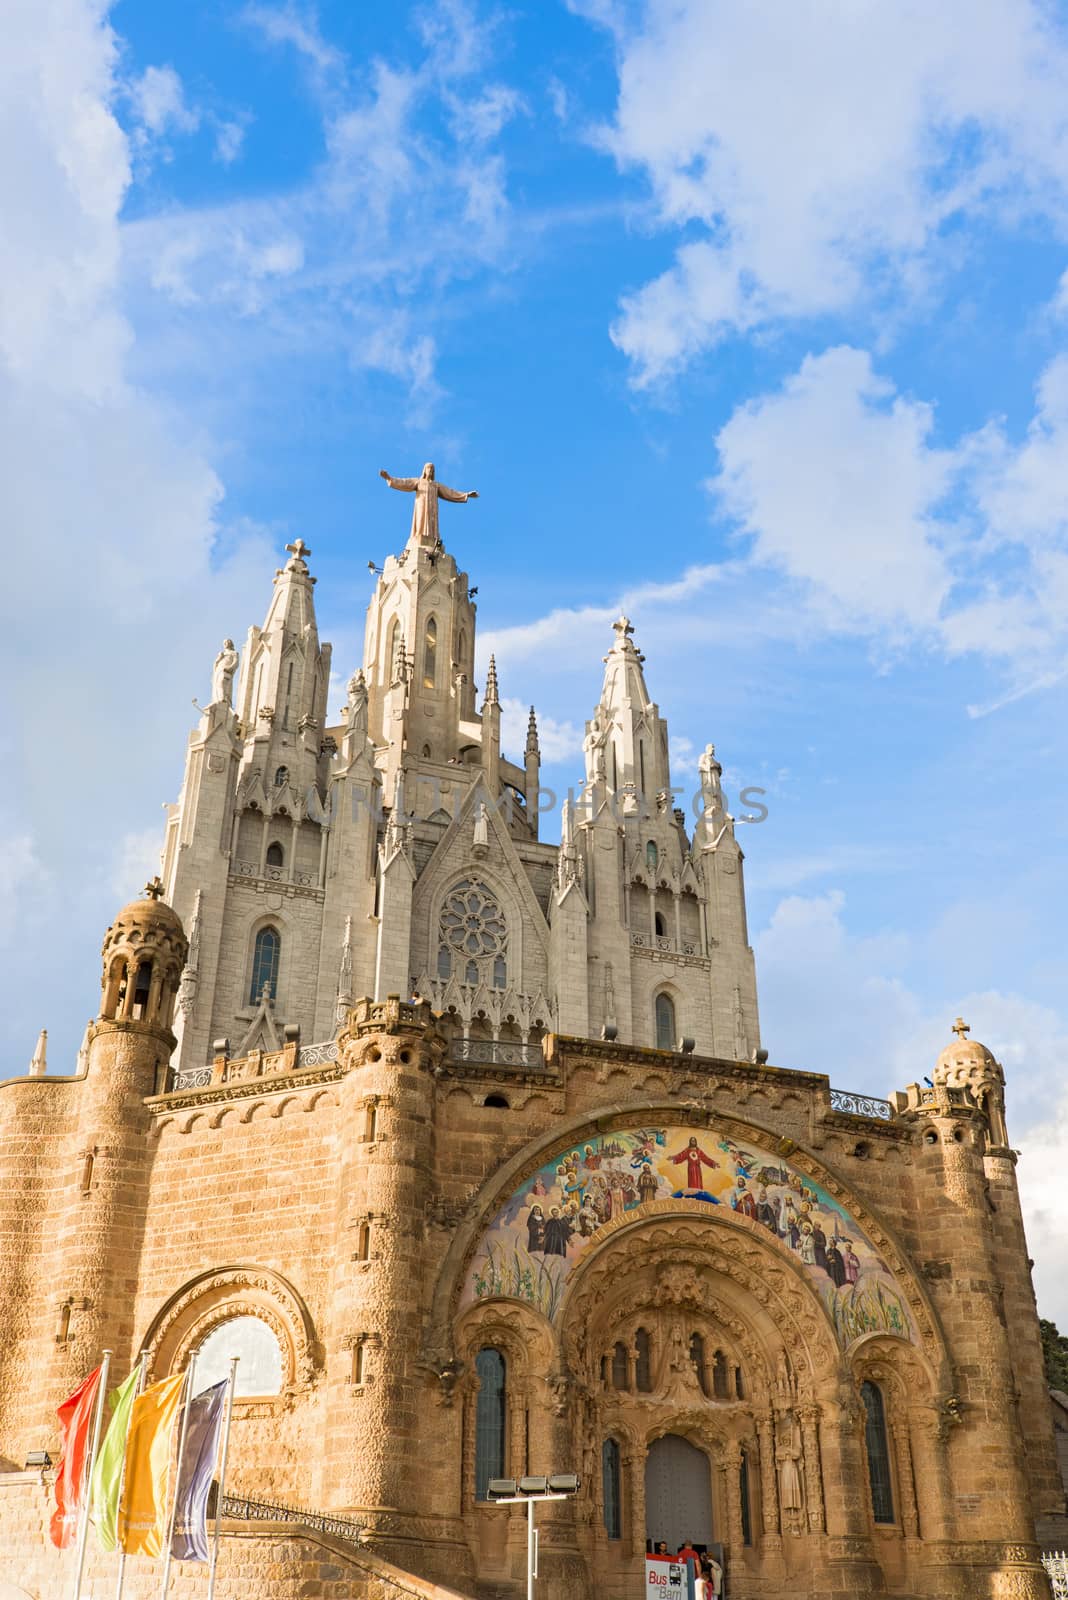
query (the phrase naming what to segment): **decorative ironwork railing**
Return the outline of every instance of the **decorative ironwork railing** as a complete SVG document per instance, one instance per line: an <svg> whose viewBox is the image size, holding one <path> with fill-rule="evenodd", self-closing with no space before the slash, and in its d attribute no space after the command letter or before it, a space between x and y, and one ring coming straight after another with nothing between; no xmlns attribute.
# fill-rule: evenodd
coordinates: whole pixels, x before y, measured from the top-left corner
<svg viewBox="0 0 1068 1600"><path fill-rule="evenodd" d="M1068 1600L1068 1555L1063 1552L1047 1552L1042 1555L1042 1562L1050 1581L1053 1600Z"/></svg>
<svg viewBox="0 0 1068 1600"><path fill-rule="evenodd" d="M170 1081L170 1093L211 1087L214 1081L214 1066L209 1064L172 1071ZM294 1070L305 1070L327 1065L337 1060L338 1048L336 1040L329 1040L298 1049ZM251 1075L248 1066L255 1058L238 1057L225 1062L219 1082L224 1083L244 1080ZM259 1076L269 1076L284 1069L285 1055L284 1051L266 1052L259 1060Z"/></svg>
<svg viewBox="0 0 1068 1600"><path fill-rule="evenodd" d="M465 1062L473 1064L512 1068L526 1071L544 1068L544 1055L540 1044L526 1044L508 1041L457 1039L450 1044L450 1058L455 1062Z"/></svg>
<svg viewBox="0 0 1068 1600"><path fill-rule="evenodd" d="M338 1054L337 1040L331 1040L301 1048L298 1053L297 1064L298 1069L305 1069L328 1064L337 1060Z"/></svg>
<svg viewBox="0 0 1068 1600"><path fill-rule="evenodd" d="M359 1535L365 1524L351 1518L316 1512L275 1503L228 1495L223 1495L221 1503L221 1516L236 1521L257 1521L295 1523L330 1535L353 1545L359 1545Z"/></svg>
<svg viewBox="0 0 1068 1600"><path fill-rule="evenodd" d="M170 1081L170 1092L179 1092L193 1089L209 1087L212 1081L213 1068L209 1065L205 1066L172 1071Z"/></svg>
<svg viewBox="0 0 1068 1600"><path fill-rule="evenodd" d="M639 931L631 931L630 940L631 948L662 953L678 954L690 957L699 957L701 953L698 943L690 938L679 941L667 936L651 934Z"/></svg>
<svg viewBox="0 0 1068 1600"><path fill-rule="evenodd" d="M831 1108L837 1112L882 1120L892 1120L893 1110L890 1101L857 1093L831 1088L830 1092Z"/></svg>

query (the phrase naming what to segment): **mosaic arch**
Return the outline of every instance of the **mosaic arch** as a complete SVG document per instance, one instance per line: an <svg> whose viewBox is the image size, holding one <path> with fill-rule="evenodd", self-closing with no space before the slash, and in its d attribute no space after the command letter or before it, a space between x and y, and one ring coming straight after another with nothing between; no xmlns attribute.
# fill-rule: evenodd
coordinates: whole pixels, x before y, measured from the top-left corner
<svg viewBox="0 0 1068 1600"><path fill-rule="evenodd" d="M820 1184L781 1158L739 1142L713 1126L702 1130L650 1126L590 1136L549 1160L525 1181L498 1211L478 1241L463 1287L461 1307L494 1296L530 1303L552 1321L558 1314L570 1271L585 1252L603 1238L606 1225L649 1202L679 1200L728 1209L769 1230L793 1255L824 1307L842 1349L864 1334L881 1333L919 1342L904 1293L864 1230Z"/></svg>

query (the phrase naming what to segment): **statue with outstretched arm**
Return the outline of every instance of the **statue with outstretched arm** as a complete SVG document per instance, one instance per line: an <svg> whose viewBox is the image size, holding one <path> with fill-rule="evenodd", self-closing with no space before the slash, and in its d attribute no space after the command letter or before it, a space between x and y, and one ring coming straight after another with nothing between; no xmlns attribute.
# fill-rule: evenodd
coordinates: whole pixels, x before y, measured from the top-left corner
<svg viewBox="0 0 1068 1600"><path fill-rule="evenodd" d="M438 510L439 498L459 504L478 497L477 491L458 491L436 481L434 463L426 463L419 478L391 476L384 468L379 473L391 488L415 494L410 539L421 545L432 547L440 542Z"/></svg>

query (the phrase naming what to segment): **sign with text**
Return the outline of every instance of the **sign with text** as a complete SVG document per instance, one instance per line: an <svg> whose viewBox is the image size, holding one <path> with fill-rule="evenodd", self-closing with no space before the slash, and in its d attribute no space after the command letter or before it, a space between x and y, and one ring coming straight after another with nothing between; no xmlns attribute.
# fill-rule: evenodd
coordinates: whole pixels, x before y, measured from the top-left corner
<svg viewBox="0 0 1068 1600"><path fill-rule="evenodd" d="M668 1556L646 1555L646 1600L694 1600L692 1568L689 1563L679 1562Z"/></svg>
<svg viewBox="0 0 1068 1600"><path fill-rule="evenodd" d="M645 1600L695 1600L695 1570L692 1561L680 1562L669 1556L646 1555ZM711 1573L711 1594L718 1600L725 1595L722 1545L710 1546L707 1552Z"/></svg>

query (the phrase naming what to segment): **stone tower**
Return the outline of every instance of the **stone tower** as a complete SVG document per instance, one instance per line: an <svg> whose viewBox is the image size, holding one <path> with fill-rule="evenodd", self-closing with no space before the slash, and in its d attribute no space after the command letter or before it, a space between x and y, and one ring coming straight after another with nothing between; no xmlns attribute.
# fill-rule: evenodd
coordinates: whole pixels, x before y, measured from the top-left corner
<svg viewBox="0 0 1068 1600"><path fill-rule="evenodd" d="M520 763L501 751L501 693L492 657L481 696L474 681L476 610L470 581L433 529L416 518L404 550L386 558L367 609L363 653L335 722L327 711L331 646L319 642L308 548L297 539L277 574L264 624L249 631L232 708L236 655L228 640L216 662L211 700L190 738L182 793L169 818L163 871L168 895L189 930L190 952L178 996L179 1069L200 1070L222 1044L234 1055L332 1038L354 996L424 996L475 1052L536 1048L547 1032L600 1033L667 1050L690 1038L694 1048L746 1060L759 1044L755 976L746 927L740 850L718 786L720 769L710 745L701 762L702 813L694 825L671 782L666 723L651 699L630 622L620 618L585 741L585 785L562 810L560 845L539 838L541 752L533 707Z"/></svg>
<svg viewBox="0 0 1068 1600"><path fill-rule="evenodd" d="M69 1392L98 1361L101 1347L109 1344L123 1360L131 1355L135 1337L130 1282L134 1281L145 1227L151 1167L146 1100L165 1086L175 1038L170 1025L188 945L178 916L161 898L158 878L142 898L121 909L104 938L100 1012L89 1028L75 1077L33 1077L17 1082L17 1092L3 1099L0 1138L5 1160L17 1164L19 1177L4 1185L0 1213L4 1247L0 1260L0 1323L5 1330L0 1409L0 1439L11 1439L24 1418L40 1414L43 1396Z"/></svg>

